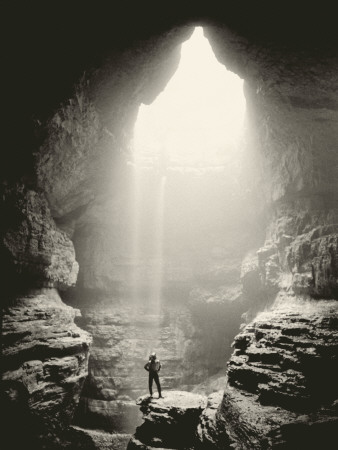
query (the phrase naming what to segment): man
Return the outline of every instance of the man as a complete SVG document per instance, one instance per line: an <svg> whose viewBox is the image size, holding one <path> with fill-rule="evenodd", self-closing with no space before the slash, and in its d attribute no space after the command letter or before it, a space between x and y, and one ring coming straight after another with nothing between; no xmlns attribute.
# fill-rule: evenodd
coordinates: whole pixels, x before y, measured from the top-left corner
<svg viewBox="0 0 338 450"><path fill-rule="evenodd" d="M161 368L161 364L159 360L157 359L156 355L157 354L153 352L149 357L149 361L145 364L144 368L149 372L149 387L150 397L152 397L152 390L153 380L155 380L158 392L158 398L163 398L161 394L161 388L158 374Z"/></svg>

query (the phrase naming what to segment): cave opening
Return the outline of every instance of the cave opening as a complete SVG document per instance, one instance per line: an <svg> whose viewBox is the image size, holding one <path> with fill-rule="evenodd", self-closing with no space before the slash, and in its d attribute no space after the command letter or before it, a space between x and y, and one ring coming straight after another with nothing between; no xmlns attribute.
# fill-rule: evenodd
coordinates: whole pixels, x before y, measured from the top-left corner
<svg viewBox="0 0 338 450"><path fill-rule="evenodd" d="M150 105L141 103L135 125L130 163L133 168L131 212L132 230L132 251L131 289L134 300L147 297L147 301L158 307L162 296L170 296L172 302L177 294L173 294L179 285L177 278L170 275L172 268L183 266L192 273L186 290L191 290L196 282L197 265L201 266L207 258L221 259L227 245L226 229L232 204L239 194L241 173L244 121L246 103L243 91L243 81L218 61L201 27L196 27L190 39L182 44L180 62L177 69L165 88ZM150 275L146 281L147 265Z"/></svg>
<svg viewBox="0 0 338 450"><path fill-rule="evenodd" d="M245 310L239 279L242 259L249 246L252 233L247 221L249 216L242 184L246 126L245 120L246 102L243 90L243 80L217 60L213 50L201 27L196 27L189 39L182 44L180 61L170 79L155 98L138 104L138 112L127 160L119 165L120 173L115 169L111 191L88 212L75 233L74 242L80 265L80 285L88 285L90 294L101 299L87 305L81 300L82 317L76 320L81 327L93 333L94 340L89 361L89 371L75 417L75 423L90 428L95 427L109 431L120 430L132 432L140 419L134 400L147 390L147 373L142 369L149 354L155 350L163 365L161 381L164 392L177 389L208 394L221 389L225 379L226 363L232 351L231 344L242 320L241 315Z"/></svg>

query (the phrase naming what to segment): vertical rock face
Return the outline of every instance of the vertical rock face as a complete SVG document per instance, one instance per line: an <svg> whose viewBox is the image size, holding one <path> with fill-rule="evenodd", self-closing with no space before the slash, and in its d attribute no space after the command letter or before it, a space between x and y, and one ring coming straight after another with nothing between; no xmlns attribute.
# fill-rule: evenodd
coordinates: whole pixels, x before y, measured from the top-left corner
<svg viewBox="0 0 338 450"><path fill-rule="evenodd" d="M338 375L337 355L338 335L337 323L338 305L337 300L314 299L294 293L291 284L287 284L288 292L281 290L272 305L262 312L237 335L234 342L235 350L228 364L228 381L221 406L217 414L218 430L225 430L234 448L298 448L302 446L313 448L323 445L333 449L332 443L335 439L338 420L336 406L338 393L336 380ZM275 287L290 282L293 278L290 273L286 278L278 264L278 277L273 278Z"/></svg>
<svg viewBox="0 0 338 450"><path fill-rule="evenodd" d="M49 210L48 204L43 194L27 188L23 185L18 185L12 188L4 187L2 194L1 209L3 220L0 247L0 256L6 271L6 283L10 284L12 278L16 284L20 283L21 287L25 285L32 287L55 287L63 289L75 285L78 272L78 264L75 258L75 253L73 245L67 234L57 228Z"/></svg>
<svg viewBox="0 0 338 450"><path fill-rule="evenodd" d="M4 270L2 318L2 409L5 418L4 441L10 441L13 448L21 448L27 444L35 448L59 448L59 438L72 420L88 370L88 356L91 339L90 335L76 326L74 320L79 311L63 303L56 289L63 290L75 285L78 271L73 244L68 235L57 227L51 214L48 203L43 193L35 187L27 188L23 183L10 186L5 184L2 189L1 202L2 218L0 251L2 266ZM19 421L22 427L22 432L15 429Z"/></svg>
<svg viewBox="0 0 338 450"><path fill-rule="evenodd" d="M89 334L76 326L73 321L77 311L65 305L55 290L46 289L14 299L5 309L3 315L3 357L2 372L3 405L6 412L4 429L7 437L11 439L14 449L25 442L38 448L58 448L58 435L70 422L74 413L87 372L88 362L88 352L91 341ZM25 431L23 436L16 428L18 419Z"/></svg>
<svg viewBox="0 0 338 450"><path fill-rule="evenodd" d="M261 404L275 404L294 411L308 411L323 405L330 409L338 394L336 381L338 367L336 359L338 340L338 325L337 320L338 302L330 300L304 300L293 297L281 298L271 311L260 313L252 324L246 327L244 332L236 336L234 345L235 352L229 363L228 376L229 384L257 394Z"/></svg>
<svg viewBox="0 0 338 450"><path fill-rule="evenodd" d="M47 124L48 134L40 149L37 160L37 178L38 184L46 194L54 217L61 217L88 203L93 197L93 191L88 186L88 179L90 175L89 167L95 164L93 157L93 152L98 149L102 150L102 146L107 143L108 136L103 132L98 112L88 97L85 80L77 85L74 97L60 107Z"/></svg>
<svg viewBox="0 0 338 450"><path fill-rule="evenodd" d="M30 189L21 184L11 186L4 185L1 198L1 208L2 218L0 252L4 276L3 287L2 328L2 406L6 419L4 440L9 439L13 448L21 448L26 442L36 448L51 448L58 445L58 437L71 422L88 368L88 353L91 340L89 334L75 326L74 319L79 311L65 305L62 301L57 291L75 285L78 271L73 244L66 233L57 228L50 212L47 200L41 191ZM18 420L23 424L23 432L18 433L15 427Z"/></svg>
<svg viewBox="0 0 338 450"><path fill-rule="evenodd" d="M225 429L220 428L217 423L217 412L222 401L223 395L223 390L215 392L208 396L207 400L207 404L204 410L202 411L197 428L197 438L196 447L199 448L208 450L220 448L225 449L229 447L229 440Z"/></svg>

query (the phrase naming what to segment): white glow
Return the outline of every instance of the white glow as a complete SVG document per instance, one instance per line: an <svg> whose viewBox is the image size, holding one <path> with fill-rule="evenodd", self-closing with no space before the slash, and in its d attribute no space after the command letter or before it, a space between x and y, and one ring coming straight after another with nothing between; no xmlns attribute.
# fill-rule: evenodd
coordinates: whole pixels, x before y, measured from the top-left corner
<svg viewBox="0 0 338 450"><path fill-rule="evenodd" d="M134 144L136 160L146 161L147 156L151 158L157 155L164 154L168 165L199 165L218 164L227 159L227 153L233 151L242 129L245 106L245 99L243 93L243 81L236 75L228 71L218 62L208 41L203 35L203 28L197 27L188 42L182 44L181 59L178 69L164 90L151 105L141 105L135 127Z"/></svg>

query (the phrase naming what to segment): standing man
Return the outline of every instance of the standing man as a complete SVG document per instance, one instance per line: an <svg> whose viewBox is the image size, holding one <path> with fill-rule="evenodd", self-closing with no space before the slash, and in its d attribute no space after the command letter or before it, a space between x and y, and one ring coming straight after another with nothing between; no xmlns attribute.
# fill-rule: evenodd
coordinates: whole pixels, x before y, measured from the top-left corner
<svg viewBox="0 0 338 450"><path fill-rule="evenodd" d="M156 354L154 351L149 357L149 361L145 364L144 368L149 372L149 390L151 398L152 396L152 390L153 380L155 380L158 392L158 398L163 398L161 394L161 388L159 379L159 375L158 375L161 368L161 364L159 360L157 359Z"/></svg>

